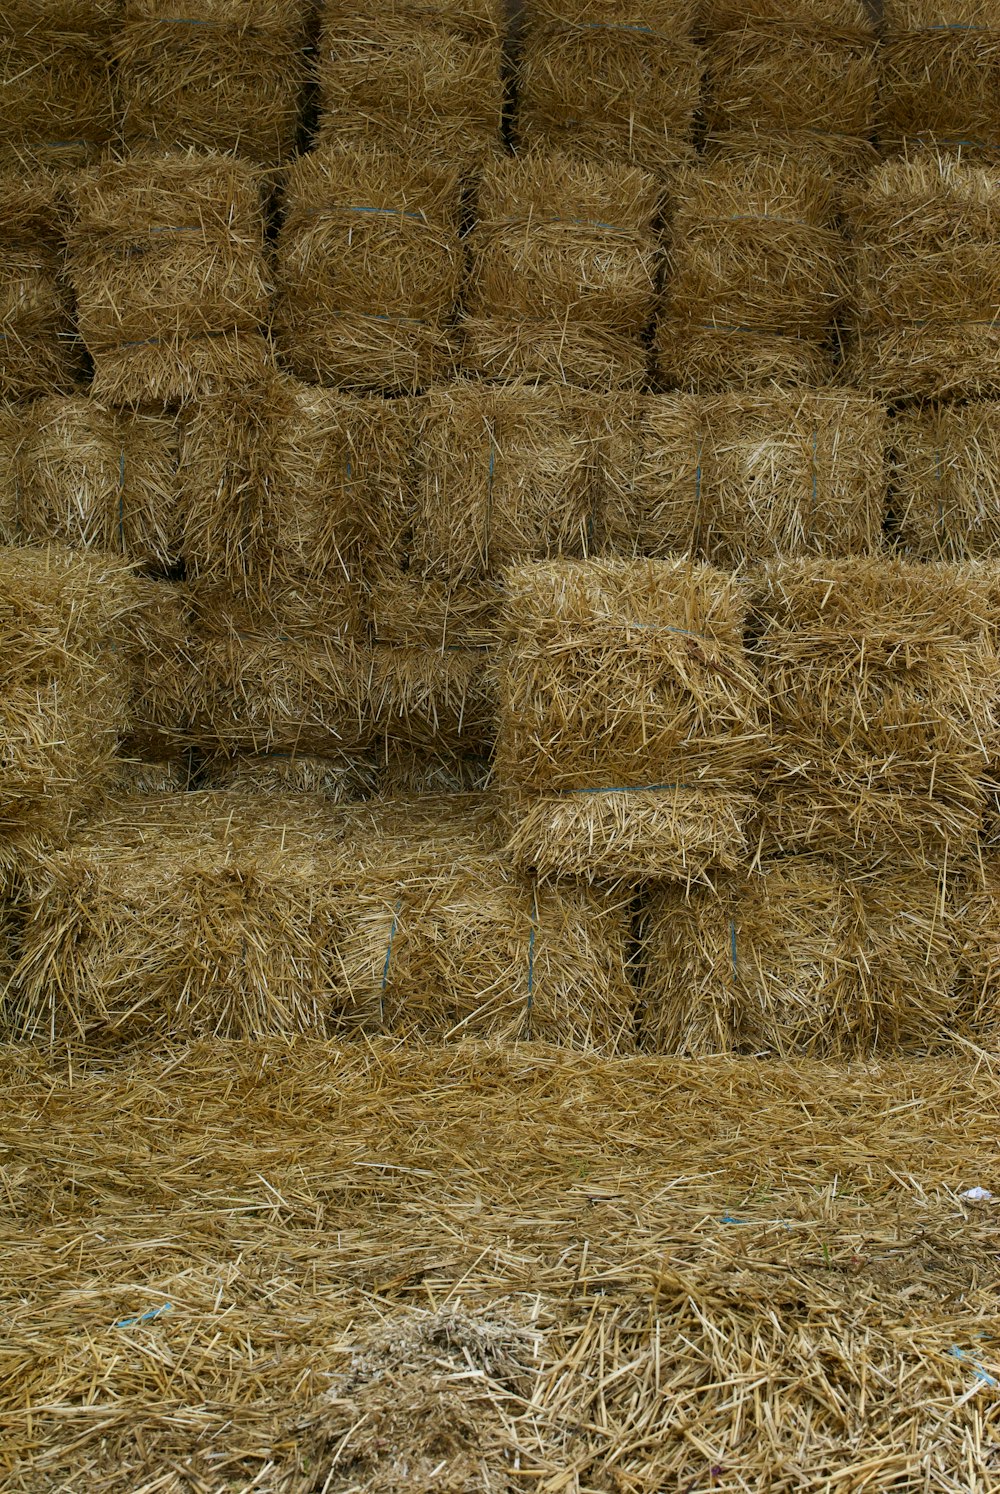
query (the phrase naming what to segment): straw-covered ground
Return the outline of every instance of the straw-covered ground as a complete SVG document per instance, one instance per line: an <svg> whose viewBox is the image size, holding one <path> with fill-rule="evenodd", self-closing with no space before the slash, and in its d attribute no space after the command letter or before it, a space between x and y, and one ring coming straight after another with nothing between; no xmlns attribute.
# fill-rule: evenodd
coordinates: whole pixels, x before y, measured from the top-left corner
<svg viewBox="0 0 1000 1494"><path fill-rule="evenodd" d="M964 1201L966 1189L996 1185L997 1074L974 1056L866 1068L737 1061L603 1060L541 1046L364 1049L276 1041L243 1045L213 1043L136 1056L0 1053L5 1109L1 1162L0 1480L7 1491L126 1490L131 1494L357 1491L685 1491L988 1491L1000 1485L997 1203Z"/></svg>

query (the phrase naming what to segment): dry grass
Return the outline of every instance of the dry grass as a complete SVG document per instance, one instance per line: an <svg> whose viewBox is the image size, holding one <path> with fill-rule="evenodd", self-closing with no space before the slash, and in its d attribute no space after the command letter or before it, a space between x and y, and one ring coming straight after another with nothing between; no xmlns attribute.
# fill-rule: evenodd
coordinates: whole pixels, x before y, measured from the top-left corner
<svg viewBox="0 0 1000 1494"><path fill-rule="evenodd" d="M323 147L298 159L289 171L276 256L275 333L281 358L300 376L343 387L412 391L445 377L453 370L454 350L451 331L464 267L460 230L463 179L453 165L380 148L346 144Z"/></svg>
<svg viewBox="0 0 1000 1494"><path fill-rule="evenodd" d="M242 154L264 165L276 165L294 153L306 73L305 54L307 7L304 0L187 0L181 17L173 0L125 0L123 20L117 29L113 50L120 133L128 147L153 142L166 147L198 147Z"/></svg>
<svg viewBox="0 0 1000 1494"><path fill-rule="evenodd" d="M496 778L506 797L511 829L508 850L516 863L551 874L606 878L663 876L698 879L715 866L735 865L745 849L741 829L753 767L761 748L754 688L742 643L747 599L739 582L702 564L679 560L553 562L515 567L507 575Z"/></svg>
<svg viewBox="0 0 1000 1494"><path fill-rule="evenodd" d="M82 173L74 186L75 217L70 234L70 272L76 295L80 332L94 360L94 396L110 404L166 403L241 385L263 376L272 359L261 329L267 320L270 289L264 256L261 181L252 166L229 157L192 152L136 156Z"/></svg>
<svg viewBox="0 0 1000 1494"><path fill-rule="evenodd" d="M28 177L14 169L0 169L0 399L22 399L41 393L71 389L80 373L80 347L74 332L65 274L63 206L61 196L53 182L40 173Z"/></svg>
<svg viewBox="0 0 1000 1494"><path fill-rule="evenodd" d="M850 233L854 243L854 347L845 372L853 382L886 398L994 397L1000 394L1000 328L995 324L1000 297L1000 270L994 248L1000 228L1000 188L994 171L929 153L884 162L855 195L850 213Z"/></svg>
<svg viewBox="0 0 1000 1494"><path fill-rule="evenodd" d="M379 781L378 768L374 761L360 756L323 757L304 755L272 753L255 756L217 756L208 760L201 773L201 784L207 788L225 790L236 793L266 795L319 794L332 803L351 803L369 798L375 793Z"/></svg>
<svg viewBox="0 0 1000 1494"><path fill-rule="evenodd" d="M442 751L440 744L424 749L387 738L383 741L379 777L380 788L383 795L396 797L435 796L483 792L489 785L491 764L487 757Z"/></svg>
<svg viewBox="0 0 1000 1494"><path fill-rule="evenodd" d="M971 566L930 566L872 558L816 559L772 563L760 571L756 602L757 660L770 718L769 762L762 778L763 838L772 851L811 850L841 857L863 873L886 857L899 867L950 867L973 846L986 801L983 782L994 726L996 655L995 588L988 575Z"/></svg>
<svg viewBox="0 0 1000 1494"><path fill-rule="evenodd" d="M996 1052L1000 1038L1000 870L995 852L991 847L978 874L970 877L962 890L958 923L959 953L955 995L959 1018L975 1035L980 1045L989 1052Z"/></svg>
<svg viewBox="0 0 1000 1494"><path fill-rule="evenodd" d="M26 162L71 151L76 156L110 139L113 131L113 94L109 47L118 18L121 0L6 0L0 20L0 75L5 79L0 99L0 139L10 152L24 152Z"/></svg>
<svg viewBox="0 0 1000 1494"><path fill-rule="evenodd" d="M997 1473L995 1206L962 1203L964 1189L994 1180L994 1135L974 1118L992 1113L1000 1097L992 1069L967 1057L839 1067L810 1062L620 1060L545 1047L354 1048L275 1040L244 1044L209 1042L114 1063L11 1051L1 1070L9 1139L5 1163L18 1214L8 1213L0 1457L12 1491L87 1484L122 1494L156 1481L162 1494L187 1494L193 1484L282 1491L460 1489L675 1490L714 1485L721 1493L822 1494L834 1487L990 1489Z"/></svg>
<svg viewBox="0 0 1000 1494"><path fill-rule="evenodd" d="M130 591L132 608L123 625L123 645L129 670L131 697L129 738L122 749L150 762L176 758L187 744L189 737L192 683L195 669L195 651L192 636L189 589L184 583L155 580L135 580Z"/></svg>
<svg viewBox="0 0 1000 1494"><path fill-rule="evenodd" d="M1000 141L995 101L1000 77L1000 8L991 0L963 0L943 5L934 0L886 0L884 7L884 34L881 61L884 144L902 150L918 143L960 153L963 157L995 160Z"/></svg>
<svg viewBox="0 0 1000 1494"><path fill-rule="evenodd" d="M900 413L892 423L892 465L891 518L901 551L910 558L922 560L1000 559L1000 405L976 401L966 405L947 404L919 407Z"/></svg>

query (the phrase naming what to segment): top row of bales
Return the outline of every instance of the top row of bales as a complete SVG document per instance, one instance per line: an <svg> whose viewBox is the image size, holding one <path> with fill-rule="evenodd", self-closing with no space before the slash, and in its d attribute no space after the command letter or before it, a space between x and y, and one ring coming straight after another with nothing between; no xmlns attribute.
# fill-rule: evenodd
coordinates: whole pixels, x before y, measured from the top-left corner
<svg viewBox="0 0 1000 1494"><path fill-rule="evenodd" d="M527 0L513 27L501 0L393 0L373 11L355 0L172 0L9 0L0 19L0 57L6 82L0 109L0 153L49 164L80 164L106 143L234 150L266 165L280 164L301 147L315 89L320 140L374 141L463 161L500 148L507 72L516 68L514 130L523 145L540 144L659 170L689 158L697 132L811 133L812 144L879 135L890 148L915 140L990 152L998 145L996 76L1000 65L1000 7L995 0L887 0L880 26L865 0L755 0L751 5L716 0Z"/></svg>

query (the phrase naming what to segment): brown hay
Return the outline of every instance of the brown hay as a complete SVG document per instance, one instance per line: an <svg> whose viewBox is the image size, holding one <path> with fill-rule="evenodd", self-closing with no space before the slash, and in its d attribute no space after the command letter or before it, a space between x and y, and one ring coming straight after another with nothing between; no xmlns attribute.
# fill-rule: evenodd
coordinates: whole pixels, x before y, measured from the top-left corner
<svg viewBox="0 0 1000 1494"><path fill-rule="evenodd" d="M118 756L108 790L115 799L186 792L192 787L192 775L190 763L183 758L165 758L150 760L139 757Z"/></svg>
<svg viewBox="0 0 1000 1494"><path fill-rule="evenodd" d="M997 307L1000 303L1000 263L994 249L1000 232L1000 184L994 171L927 153L883 163L855 196L850 210L850 229L855 251L855 337L847 372L852 381L887 398L995 397L1000 394L1000 328L997 324Z"/></svg>
<svg viewBox="0 0 1000 1494"><path fill-rule="evenodd" d="M923 407L900 413L892 423L892 473L891 510L892 526L903 554L921 560L1000 559L1000 404L978 403Z"/></svg>
<svg viewBox="0 0 1000 1494"><path fill-rule="evenodd" d="M306 70L304 56L306 8L302 0L185 0L184 15L178 17L176 0L125 0L124 18L117 30L113 52L122 135L129 146L153 141L164 147L198 147L243 154L265 165L277 165L294 152Z"/></svg>
<svg viewBox="0 0 1000 1494"><path fill-rule="evenodd" d="M505 616L506 650L501 673L497 773L512 828L507 850L516 862L546 874L600 878L663 876L698 879L715 866L736 865L744 850L741 824L748 804L749 775L760 749L753 688L743 646L746 600L741 585L729 576L686 561L592 561L526 565L509 571Z"/></svg>
<svg viewBox="0 0 1000 1494"><path fill-rule="evenodd" d="M1000 147L1000 116L996 103L1000 74L1000 8L991 0L962 0L944 5L937 0L886 0L884 11L885 34L881 51L882 67L883 145L904 150L916 143L956 152L969 159L982 157L995 161Z"/></svg>
<svg viewBox="0 0 1000 1494"><path fill-rule="evenodd" d="M806 127L779 131L749 127L731 131L713 131L707 135L703 146L706 161L752 159L767 154L784 159L791 159L817 173L827 181L837 207L841 207L844 190L863 179L881 160L880 154L870 139L832 133Z"/></svg>
<svg viewBox="0 0 1000 1494"><path fill-rule="evenodd" d="M156 580L136 580L131 587L132 609L123 624L123 645L131 679L130 735L125 749L145 760L157 761L177 757L186 744L189 736L190 693L195 665L189 613L189 594L186 584Z"/></svg>
<svg viewBox="0 0 1000 1494"><path fill-rule="evenodd" d="M39 146L43 153L79 152L109 140L113 130L113 104L109 48L120 5L119 0L5 0L0 19L0 74L5 82L0 95L0 139L9 150L33 154Z"/></svg>
<svg viewBox="0 0 1000 1494"><path fill-rule="evenodd" d="M387 738L384 743L379 778L380 792L387 797L439 796L481 792L489 786L491 765L486 757L443 752L438 745L433 749L422 749Z"/></svg>
<svg viewBox="0 0 1000 1494"><path fill-rule="evenodd" d="M756 157L742 153L706 162L702 169L685 174L672 227L672 266L665 309L656 329L659 376L669 386L703 390L823 383L833 371L825 343L845 292L844 261L846 246L834 223L835 186L809 165L786 153L785 142Z"/></svg>
<svg viewBox="0 0 1000 1494"><path fill-rule="evenodd" d="M996 1053L1000 1039L1000 868L995 853L991 852L976 877L971 878L963 889L958 920L959 952L955 997L959 1016L976 1043L991 1052Z"/></svg>
<svg viewBox="0 0 1000 1494"><path fill-rule="evenodd" d="M111 405L177 401L262 378L272 356L260 329L267 320L270 289L266 276L260 179L248 163L217 155L178 152L162 156L139 156L80 174L73 193L77 213L70 234L70 272L76 293L80 331L95 363L94 394Z"/></svg>
<svg viewBox="0 0 1000 1494"><path fill-rule="evenodd" d="M0 399L15 399L72 388L80 372L80 346L73 329L68 289L65 282L61 201L53 182L40 175L27 179L15 169L0 171Z"/></svg>
<svg viewBox="0 0 1000 1494"><path fill-rule="evenodd" d="M770 743L761 804L765 843L772 851L813 850L838 857L862 870L889 856L899 868L948 865L973 845L986 800L982 783L993 727L995 656L995 591L988 577L970 566L929 566L871 558L815 559L775 562L760 571L756 603L757 663L769 703Z"/></svg>
<svg viewBox="0 0 1000 1494"><path fill-rule="evenodd" d="M156 414L112 412L90 398L54 396L36 401L24 413L16 471L18 533L29 545L54 540L74 548L116 552L149 570L167 570L176 564L180 553L180 494L177 475L177 438L174 420Z"/></svg>
<svg viewBox="0 0 1000 1494"><path fill-rule="evenodd" d="M525 33L519 76L517 126L525 145L565 150L603 164L611 160L666 173L694 156L691 138L701 90L701 52L690 40L693 7L642 3L629 7L620 0L532 0L526 9Z"/></svg>
<svg viewBox="0 0 1000 1494"><path fill-rule="evenodd" d="M454 358L451 331L464 265L459 231L462 206L461 178L454 166L377 148L345 144L318 149L295 162L288 175L284 219L277 246L275 326L279 354L298 375L342 387L412 391L450 375Z"/></svg>
<svg viewBox="0 0 1000 1494"><path fill-rule="evenodd" d="M533 1039L614 1053L631 1047L634 994L628 973L629 893L579 887L539 888L512 875L502 857L488 848L489 833L469 824L462 802L453 796L439 801L403 801L376 811L365 841L372 846L364 873L348 890L341 953L345 986L341 1019L346 1029L447 1042L466 1036Z"/></svg>
<svg viewBox="0 0 1000 1494"><path fill-rule="evenodd" d="M316 64L320 109L319 144L380 144L419 157L470 167L499 151L502 103L501 42L498 33L461 34L448 24L448 16L439 18L380 12L377 18L363 11L341 16L335 9L323 19Z"/></svg>
<svg viewBox="0 0 1000 1494"><path fill-rule="evenodd" d="M23 434L22 418L24 413L19 407L0 402L0 545L7 546L18 543L19 537L17 506L17 476L18 454Z"/></svg>
<svg viewBox="0 0 1000 1494"><path fill-rule="evenodd" d="M644 948L648 968L643 993L642 1040L652 1051L674 1055L741 1053L847 1058L876 1053L922 1053L939 1050L953 1040L954 1003L950 992L955 971L955 934L952 907L943 905L936 876L922 872L890 871L862 883L846 883L834 864L817 857L800 857L765 864L759 872L737 872L720 879L717 890L666 888L655 891L649 900Z"/></svg>
<svg viewBox="0 0 1000 1494"><path fill-rule="evenodd" d="M638 340L653 315L658 250L652 227L661 192L653 177L634 168L613 164L600 167L556 152L498 161L485 171L480 195L479 220L470 237L471 264L466 296L469 318L465 325L464 367L491 378L559 379L596 389L637 384L645 374L645 353Z"/></svg>
<svg viewBox="0 0 1000 1494"><path fill-rule="evenodd" d="M378 769L375 762L358 757L323 757L272 753L258 756L214 757L206 763L201 775L204 787L246 794L296 794L321 795L334 804L355 802L372 797L378 785Z"/></svg>

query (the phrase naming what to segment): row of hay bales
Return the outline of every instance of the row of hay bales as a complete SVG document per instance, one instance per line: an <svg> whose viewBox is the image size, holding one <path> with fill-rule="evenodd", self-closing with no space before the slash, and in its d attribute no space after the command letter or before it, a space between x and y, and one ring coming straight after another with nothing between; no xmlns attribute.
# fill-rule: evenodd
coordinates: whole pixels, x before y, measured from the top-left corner
<svg viewBox="0 0 1000 1494"><path fill-rule="evenodd" d="M679 172L667 197L653 177L630 166L599 166L558 153L499 158L471 182L458 169L376 148L330 147L301 158L288 173L276 243L266 240L261 177L246 162L196 152L137 156L79 173L70 186L0 174L0 398L73 390L92 362L94 394L111 405L171 404L259 378L277 361L304 379L359 392L409 394L460 372L490 381L563 382L604 391L650 387L691 390L852 385L889 399L1000 397L1000 285L995 246L1000 228L1000 188L993 170L927 154L877 165L842 203L833 179L782 146L729 147Z"/></svg>
<svg viewBox="0 0 1000 1494"><path fill-rule="evenodd" d="M924 1051L952 1041L996 1042L1000 916L993 808L998 716L1000 577L996 565L816 558L770 562L745 580L696 560L550 560L510 567L503 579L496 750L491 791L466 799L384 795L370 804L344 803L370 788L358 753L324 762L275 763L232 760L207 776L229 790L117 798L136 701L149 686L149 618L143 583L109 557L16 547L0 551L2 790L0 829L12 976L2 1010L17 1036L239 1034L295 1030L545 1037L617 1052L637 1041L664 1051L824 1052Z"/></svg>
<svg viewBox="0 0 1000 1494"><path fill-rule="evenodd" d="M159 0L9 0L0 19L0 56L8 83L0 113L0 141L6 155L44 164L79 164L110 140L132 149L149 144L234 150L269 166L290 158L309 127L321 141L373 139L456 161L500 150L506 105L521 143L566 146L597 161L616 159L661 171L690 156L699 132L812 133L812 145L879 136L890 149L918 141L992 154L1000 141L995 85L1000 65L1000 9L995 0L886 0L879 22L865 0L763 0L737 5L728 0L526 0L522 8L486 0L459 4L401 0L373 9L352 0Z"/></svg>

